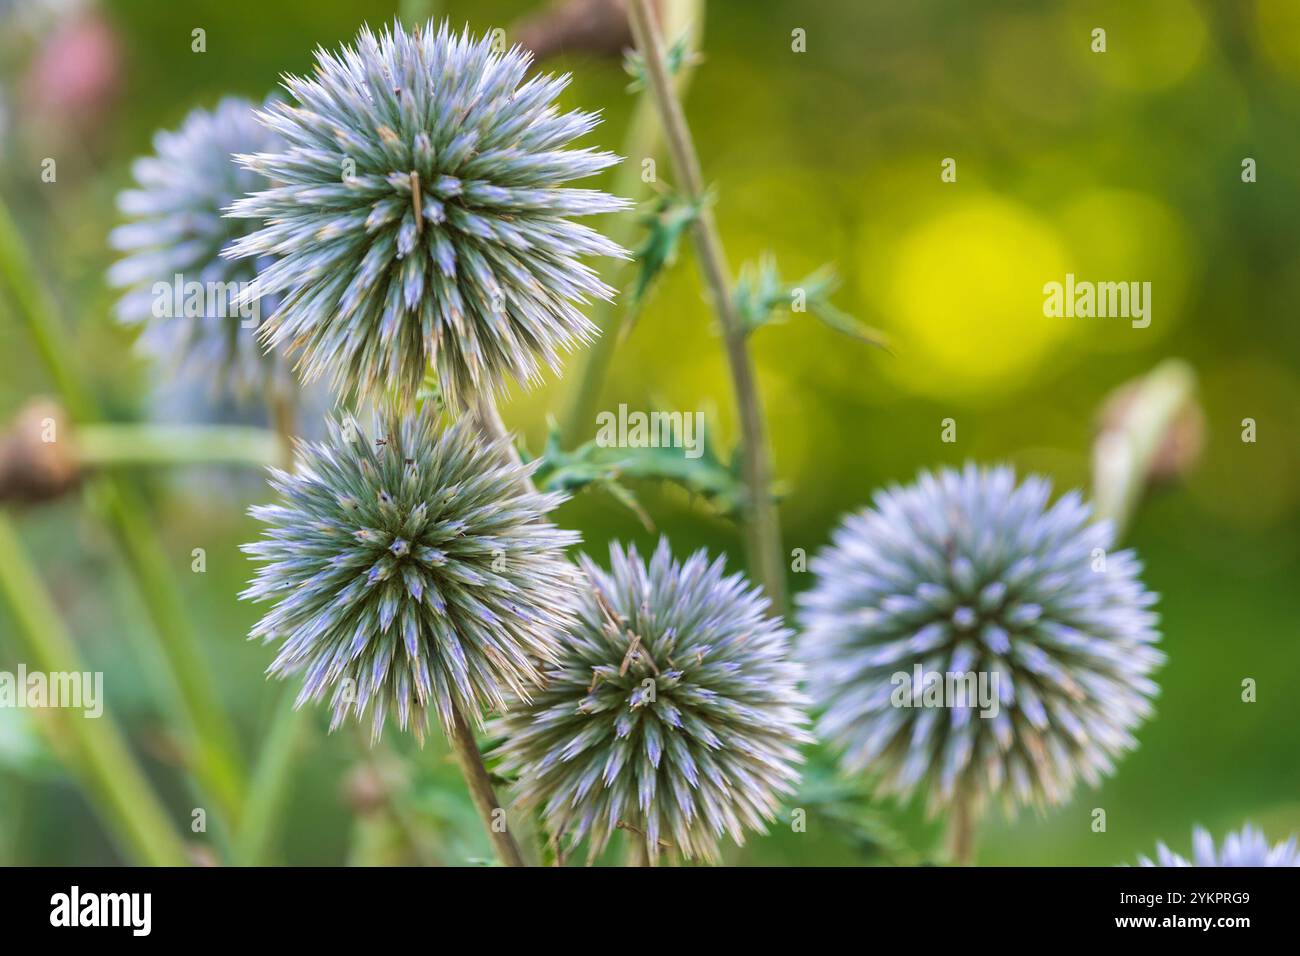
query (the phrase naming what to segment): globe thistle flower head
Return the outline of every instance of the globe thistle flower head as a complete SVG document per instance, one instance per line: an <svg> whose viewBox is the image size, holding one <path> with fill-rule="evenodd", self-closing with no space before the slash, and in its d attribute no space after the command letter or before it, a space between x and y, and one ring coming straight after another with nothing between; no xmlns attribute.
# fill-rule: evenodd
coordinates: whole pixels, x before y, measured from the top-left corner
<svg viewBox="0 0 1300 956"><path fill-rule="evenodd" d="M1009 816L1020 804L1042 808L1066 800L1079 777L1093 785L1112 771L1114 759L1137 745L1132 732L1150 715L1158 688L1149 675L1163 661L1151 606L1157 599L1139 581L1140 564L1131 551L1111 551L1114 535L1109 522L1090 523L1091 509L1072 491L1049 507L1050 483L1034 476L1017 485L1011 468L967 468L921 474L915 484L878 493L873 507L844 519L830 545L810 562L816 584L799 598L803 658L808 662L810 694L822 709L818 731L841 749L847 770L879 772L882 791L906 798L923 788L932 814L961 798L981 813L989 798L999 795ZM954 688L951 697L922 691Z"/></svg>
<svg viewBox="0 0 1300 956"><path fill-rule="evenodd" d="M799 667L789 658L790 631L767 614L768 601L740 575L725 576L722 557L710 562L704 550L679 563L673 559L667 540L662 538L648 565L634 549L611 545L608 573L583 556L581 562L586 577L576 625L532 701L511 710L490 728L502 737L501 769L519 774L519 803L541 809L552 833L574 845L586 839L593 857L601 852L616 829L623 828L654 858L666 845L690 859L718 860L718 841L725 833L741 844L746 830L763 830L798 777L799 744L808 741Z"/></svg>
<svg viewBox="0 0 1300 956"><path fill-rule="evenodd" d="M1285 841L1270 846L1264 832L1248 824L1241 831L1228 835L1217 850L1211 834L1203 828L1196 827L1193 834L1193 861L1170 851L1163 843L1157 844L1156 861L1139 856L1139 866L1147 867L1300 867L1300 852L1295 834Z"/></svg>
<svg viewBox="0 0 1300 956"><path fill-rule="evenodd" d="M212 383L212 393L244 398L255 392L260 398L270 384L281 389L288 382L287 370L278 355L264 352L253 326L262 311L274 308L274 300L240 300L241 292L247 292L267 259L231 260L221 256L237 239L258 227L253 221L227 219L223 211L238 197L267 185L261 175L236 164L233 153L277 148L278 138L256 120L254 103L226 97L212 110L194 109L176 131L160 131L154 137L154 154L133 163L134 187L118 194L118 207L131 220L112 231L109 244L124 255L108 271L109 284L127 290L115 308L120 321L142 328L137 344L151 359L170 365L176 373Z"/></svg>
<svg viewBox="0 0 1300 956"><path fill-rule="evenodd" d="M403 401L416 393L427 368L434 367L448 400L461 407L481 391L538 378L541 362L556 368L560 353L589 338L595 329L577 308L591 298L612 294L580 257L626 253L594 230L569 218L619 210L626 204L601 192L561 185L596 173L618 160L608 153L564 148L598 124L594 113L558 111L553 103L569 78L544 75L525 79L531 56L518 47L498 53L491 37L476 39L430 25L411 34L396 26L377 36L365 27L353 45L334 54L319 50L312 78L287 77L284 85L296 102L272 105L260 118L287 141L285 149L240 157L247 166L275 184L236 203L231 214L268 221L234 246L231 255L277 256L277 262L257 280L260 293L284 293L284 304L268 321L269 341L301 353L300 368L307 379L327 373L339 393L355 391L368 399L392 388Z"/></svg>
<svg viewBox="0 0 1300 956"><path fill-rule="evenodd" d="M278 676L305 675L298 703L330 697L335 728L350 714L370 717L373 737L379 737L387 713L421 739L431 710L447 730L460 714L480 722L483 709L503 707L507 694L527 700L544 664L557 659L561 635L573 618L578 576L563 550L578 539L545 519L563 496L530 492L521 483L529 469L508 458L503 443L486 442L466 423L443 428L432 414L376 417L374 434L368 440L353 421L331 421L329 441L298 444L296 472L271 471L279 503L253 508L250 513L269 526L261 540L243 549L263 564L243 597L274 602L251 636L282 641L269 673Z"/></svg>

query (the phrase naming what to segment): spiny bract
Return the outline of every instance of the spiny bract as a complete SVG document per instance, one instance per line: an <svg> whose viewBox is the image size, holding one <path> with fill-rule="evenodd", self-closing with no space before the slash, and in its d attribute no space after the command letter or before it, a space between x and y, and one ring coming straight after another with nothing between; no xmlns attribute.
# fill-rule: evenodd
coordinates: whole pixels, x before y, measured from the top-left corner
<svg viewBox="0 0 1300 956"><path fill-rule="evenodd" d="M317 444L299 443L296 473L273 470L271 483L283 503L253 508L250 513L270 526L262 540L243 549L264 563L243 597L276 601L251 635L284 640L270 672L278 676L304 672L306 680L298 701L319 700L330 687L334 727L351 711L359 718L372 708L372 734L378 737L389 709L421 738L431 709L448 729L458 713L479 722L484 708L503 708L507 694L528 699L544 662L556 660L561 634L573 618L578 575L563 550L579 538L544 519L563 497L526 491L520 484L530 469L508 459L504 442L488 444L463 422L444 428L427 412L401 420L377 420L373 443L362 436L354 421L330 422L330 440Z"/></svg>
<svg viewBox="0 0 1300 956"><path fill-rule="evenodd" d="M532 58L519 48L497 53L492 36L477 40L429 26L412 34L395 27L377 37L367 28L337 56L318 49L315 76L284 80L297 105L273 104L260 118L289 143L283 151L240 157L276 185L236 203L231 214L268 220L267 226L237 244L233 254L282 256L258 280L262 293L285 293L283 307L268 320L270 340L300 352L307 379L327 372L339 392L356 390L368 398L394 387L402 399L414 395L432 365L449 400L462 406L482 390L537 379L540 359L557 368L560 352L588 339L595 328L574 305L611 292L578 257L625 253L598 233L565 217L615 211L625 203L598 191L562 187L558 184L591 175L617 161L609 153L561 148L597 125L597 115L576 111L561 114L552 103L569 79L542 74L525 80Z"/></svg>
<svg viewBox="0 0 1300 956"><path fill-rule="evenodd" d="M238 98L224 98L213 111L193 110L176 131L159 131L154 138L155 155L136 160L132 168L137 186L119 193L118 208L132 220L110 233L110 246L126 255L109 269L110 284L129 289L116 306L120 321L143 327L137 344L151 359L173 365L180 374L208 383L213 393L242 398L287 384L288 374L281 358L263 350L254 327L261 311L274 307L270 300L240 304L238 295L249 288L265 260L231 261L221 255L234 241L258 228L258 223L226 218L222 211L237 198L268 185L260 175L237 165L233 153L278 148L278 138L256 121L254 104Z"/></svg>
<svg viewBox="0 0 1300 956"><path fill-rule="evenodd" d="M541 807L552 832L574 844L588 837L592 856L602 851L615 830L625 826L631 839L643 839L651 857L666 845L688 858L718 859L718 839L726 832L739 844L746 828L762 830L798 778L799 744L808 740L798 666L789 659L789 631L767 614L768 601L739 574L724 578L722 557L711 563L702 549L681 564L673 560L667 540L662 538L648 568L634 549L611 545L608 574L583 555L587 583L581 595L578 623L531 704L512 710L491 729L503 737L502 770L518 773L520 804Z"/></svg>
<svg viewBox="0 0 1300 956"><path fill-rule="evenodd" d="M1300 867L1300 852L1297 848L1297 839L1295 835L1271 847L1262 831L1248 824L1240 832L1229 834L1217 851L1212 837L1204 828L1196 827L1193 834L1193 862L1172 852L1162 843L1158 844L1155 862L1146 857L1139 857L1139 866L1148 867Z"/></svg>
<svg viewBox="0 0 1300 956"><path fill-rule="evenodd" d="M1050 483L1034 476L1017 486L1012 469L968 467L921 474L916 484L878 493L872 508L848 517L834 533L833 544L812 560L815 585L800 597L801 655L810 665L810 694L823 711L817 729L841 749L847 769L879 771L883 791L906 797L925 782L932 813L961 798L981 813L988 798L1000 794L1009 814L1021 803L1041 807L1062 802L1080 777L1094 785L1113 770L1113 759L1136 746L1133 731L1150 715L1157 686L1148 676L1163 661L1151 606L1157 599L1139 581L1140 564L1131 551L1110 552L1114 535L1109 522L1089 523L1091 509L1072 491L1049 508ZM982 707L976 700L945 700L931 707L921 691L949 674L979 676L998 706Z"/></svg>

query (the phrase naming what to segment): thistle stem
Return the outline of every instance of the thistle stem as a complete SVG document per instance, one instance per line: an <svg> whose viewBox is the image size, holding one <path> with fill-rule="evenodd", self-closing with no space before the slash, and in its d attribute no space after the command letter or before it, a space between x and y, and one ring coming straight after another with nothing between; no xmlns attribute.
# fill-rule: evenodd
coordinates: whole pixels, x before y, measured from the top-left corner
<svg viewBox="0 0 1300 956"><path fill-rule="evenodd" d="M651 16L649 0L627 0L632 31L645 62L647 91L658 109L674 171L687 200L699 205L700 213L692 227L696 256L721 326L742 433L743 469L748 492L746 531L749 562L778 614L785 611L785 580L780 529L777 512L771 494L771 465L761 401L757 391L753 362L747 346L747 334L735 308L724 252L713 211L704 200L704 182L698 156L679 100L673 92L665 66L662 40Z"/></svg>
<svg viewBox="0 0 1300 956"><path fill-rule="evenodd" d="M614 301L601 299L593 304L591 318L601 332L584 355L565 419L564 436L571 443L580 443L592 426L597 406L614 355L636 310ZM620 152L625 159L616 169L611 186L612 195L628 198L642 197L645 193L640 161L654 156L662 147L662 128L656 115L656 107L649 93L642 93L636 102ZM703 27L703 0L666 0L661 4L665 33L676 35L690 29L694 31L692 47L697 44ZM634 216L625 214L611 219L607 232L609 238L620 246L629 247L635 239L637 223ZM626 260L609 260L602 277L607 284L617 287L630 265ZM675 94L681 97L689 84L692 63L687 59L673 78Z"/></svg>
<svg viewBox="0 0 1300 956"><path fill-rule="evenodd" d="M50 718L57 751L65 733L75 752L71 770L83 779L87 794L125 852L141 864L175 866L187 863L185 847L154 791L125 742L113 719L106 714L93 719L71 710L44 710ZM45 587L27 558L23 547L6 516L0 512L0 595L4 598L17 625L16 635L36 666L48 672L83 673L87 671Z"/></svg>
<svg viewBox="0 0 1300 956"><path fill-rule="evenodd" d="M449 739L476 808L485 825L497 855L503 865L514 867L526 866L515 841L508 829L505 813L497 799L473 733L468 726L460 712L456 710Z"/></svg>
<svg viewBox="0 0 1300 956"><path fill-rule="evenodd" d="M243 786L234 733L211 683L211 673L185 611L185 603L170 572L168 555L150 529L143 501L133 486L107 475L99 481L99 496L155 628L161 659L165 661L176 691L175 718L188 745L188 762L204 793L229 820L239 815ZM74 360L76 349L57 319L53 302L36 279L36 268L5 205L0 201L0 283L8 288L17 311L75 424L91 423L103 417Z"/></svg>
<svg viewBox="0 0 1300 956"><path fill-rule="evenodd" d="M959 793L953 805L949 823L948 844L951 859L957 866L968 866L972 864L974 857L977 833L977 824L974 818L969 798Z"/></svg>

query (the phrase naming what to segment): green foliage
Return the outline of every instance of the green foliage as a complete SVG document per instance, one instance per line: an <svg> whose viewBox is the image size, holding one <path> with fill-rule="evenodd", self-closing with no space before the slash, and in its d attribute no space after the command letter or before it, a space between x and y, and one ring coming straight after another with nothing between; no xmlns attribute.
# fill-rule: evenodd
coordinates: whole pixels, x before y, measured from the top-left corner
<svg viewBox="0 0 1300 956"><path fill-rule="evenodd" d="M824 266L796 282L786 282L781 278L774 257L765 254L755 263L748 263L742 268L733 293L736 307L747 335L776 320L783 314L807 312L834 330L864 343L888 350L887 339L882 332L864 325L832 304L829 297L840 287L840 282L832 267Z"/></svg>
<svg viewBox="0 0 1300 956"><path fill-rule="evenodd" d="M533 477L541 491L572 493L594 486L608 493L635 513L647 529L653 529L653 523L630 489L623 483L624 479L665 481L684 489L692 496L703 500L720 515L736 517L743 506L745 495L738 454L725 463L708 437L708 429L701 438L701 455L695 459L684 457L680 446L632 448L603 447L594 438L572 450L564 450L559 427L552 420L546 444Z"/></svg>

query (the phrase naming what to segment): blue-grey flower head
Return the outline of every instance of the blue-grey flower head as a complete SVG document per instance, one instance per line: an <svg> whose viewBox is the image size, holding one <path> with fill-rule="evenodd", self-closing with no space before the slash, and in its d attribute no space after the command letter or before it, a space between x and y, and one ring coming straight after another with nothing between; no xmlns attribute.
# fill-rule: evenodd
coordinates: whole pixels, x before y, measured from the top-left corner
<svg viewBox="0 0 1300 956"><path fill-rule="evenodd" d="M118 206L130 221L112 231L109 244L124 256L109 269L109 284L127 290L116 306L119 320L142 328L137 344L150 358L173 367L176 372L211 383L213 393L246 398L255 392L259 399L269 385L284 386L289 376L281 357L265 352L257 337L257 320L274 305L274 300L239 302L267 260L230 260L221 254L260 224L226 217L223 210L239 197L268 185L258 173L240 167L233 154L279 148L277 136L257 122L254 103L227 97L213 110L194 109L176 131L160 131L154 136L154 155L136 160L133 166L135 186L118 194Z"/></svg>
<svg viewBox="0 0 1300 956"><path fill-rule="evenodd" d="M664 538L647 566L634 547L611 546L608 573L583 556L586 585L581 596L578 622L532 702L512 710L492 728L503 737L502 770L519 774L519 803L540 808L553 834L574 845L586 838L593 856L601 851L616 829L623 828L654 856L667 846L686 858L718 859L718 840L727 833L739 844L747 829L763 830L798 777L799 744L808 740L799 666L790 660L790 631L767 614L768 601L740 575L725 576L722 557L711 562L702 550L679 564Z"/></svg>
<svg viewBox="0 0 1300 956"><path fill-rule="evenodd" d="M507 697L529 698L545 663L557 660L562 633L573 619L579 575L563 550L579 538L545 519L563 496L537 494L522 486L529 469L509 459L503 443L487 443L466 423L444 427L428 412L402 419L376 416L375 433L365 438L354 421L331 422L329 441L299 444L295 473L273 470L271 483L281 502L250 510L270 528L245 551L264 563L243 596L276 603L252 631L252 636L283 641L269 672L278 676L302 673L305 680L298 704L330 694L335 727L351 712L361 719L369 710L373 736L379 736L387 712L421 738L431 710L447 729L457 713L478 721L485 709L502 708Z"/></svg>
<svg viewBox="0 0 1300 956"><path fill-rule="evenodd" d="M811 695L821 709L819 734L842 749L846 769L878 772L882 790L905 798L922 787L934 813L961 797L981 812L989 798L1000 795L1008 814L1024 803L1040 808L1066 800L1079 777L1093 785L1113 770L1113 760L1136 746L1134 731L1150 714L1158 688L1149 675L1163 660L1152 606L1156 599L1139 580L1140 563L1131 551L1111 551L1113 533L1109 522L1090 523L1091 510L1074 491L1049 506L1050 484L1035 476L1018 485L1011 468L966 468L921 474L915 484L878 493L873 507L847 517L834 534L832 544L811 561L816 584L800 597L801 655L809 662Z"/></svg>
<svg viewBox="0 0 1300 956"><path fill-rule="evenodd" d="M1193 860L1189 861L1168 849L1163 843L1157 845L1155 862L1146 857L1139 857L1139 866L1148 867L1300 867L1300 851L1297 847L1297 838L1294 834L1286 841L1271 846L1262 831L1248 824L1240 832L1229 834L1217 849L1211 835L1204 828L1196 827L1193 834Z"/></svg>
<svg viewBox="0 0 1300 956"><path fill-rule="evenodd" d="M569 218L623 209L624 203L598 191L560 185L596 173L617 160L609 153L564 148L598 124L597 115L559 111L553 102L569 78L541 75L526 78L531 57L519 48L497 53L490 36L479 40L430 25L413 33L391 28L377 37L367 28L337 55L318 50L316 72L309 78L287 78L284 84L296 103L272 105L260 118L287 141L285 150L241 157L248 167L272 180L274 187L237 202L231 214L267 220L268 224L236 245L235 254L280 257L258 280L263 292L285 294L284 306L267 323L269 341L301 353L300 368L308 379L327 373L337 390L375 397L391 388L402 400L416 394L427 368L435 367L444 395L460 406L483 390L537 379L541 362L556 368L560 353L589 338L595 329L578 308L592 296L607 297L611 292L581 260L583 255L622 255L624 251L590 228Z"/></svg>

